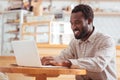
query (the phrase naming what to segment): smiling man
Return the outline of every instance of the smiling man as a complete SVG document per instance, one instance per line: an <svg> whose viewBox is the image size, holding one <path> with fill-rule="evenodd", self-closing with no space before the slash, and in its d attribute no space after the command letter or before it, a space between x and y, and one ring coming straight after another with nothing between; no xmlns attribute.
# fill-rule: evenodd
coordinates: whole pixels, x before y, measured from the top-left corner
<svg viewBox="0 0 120 80"><path fill-rule="evenodd" d="M76 75L76 80L117 80L116 73L116 50L115 45L113 39L109 36L107 35L96 31L95 27L93 25L94 14L92 9L89 5L81 4L80 4L76 6L75 7L72 11L70 19L71 27L71 28L73 31L75 38L71 40L70 44L69 44L68 48L64 49L59 56L54 57L50 56L44 57L42 58L42 62L45 66L46 65L63 66L71 68L76 68L81 69L79 68L86 69L87 71L87 75L83 76L79 75Z"/></svg>

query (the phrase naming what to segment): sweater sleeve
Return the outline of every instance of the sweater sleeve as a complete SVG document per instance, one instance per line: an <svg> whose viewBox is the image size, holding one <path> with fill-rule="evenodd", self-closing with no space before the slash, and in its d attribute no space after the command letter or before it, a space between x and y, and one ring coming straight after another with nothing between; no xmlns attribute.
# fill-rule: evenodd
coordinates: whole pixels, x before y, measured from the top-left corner
<svg viewBox="0 0 120 80"><path fill-rule="evenodd" d="M98 50L95 52L95 56L93 57L87 57L75 59L69 59L72 63L71 69L72 68L83 68L89 71L96 72L102 72L108 65L113 63L113 65L115 60L116 54L116 49L114 43L114 41L110 38L106 38L108 39L104 39L101 43Z"/></svg>

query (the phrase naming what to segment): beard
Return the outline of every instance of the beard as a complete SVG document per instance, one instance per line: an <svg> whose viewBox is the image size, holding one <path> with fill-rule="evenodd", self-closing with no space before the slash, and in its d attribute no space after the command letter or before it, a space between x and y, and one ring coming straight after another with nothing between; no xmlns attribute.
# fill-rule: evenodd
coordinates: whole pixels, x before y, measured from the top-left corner
<svg viewBox="0 0 120 80"><path fill-rule="evenodd" d="M85 28L82 28L81 32L79 29L75 29L74 31L74 35L76 39L81 39L85 38L88 33L88 28L84 27Z"/></svg>

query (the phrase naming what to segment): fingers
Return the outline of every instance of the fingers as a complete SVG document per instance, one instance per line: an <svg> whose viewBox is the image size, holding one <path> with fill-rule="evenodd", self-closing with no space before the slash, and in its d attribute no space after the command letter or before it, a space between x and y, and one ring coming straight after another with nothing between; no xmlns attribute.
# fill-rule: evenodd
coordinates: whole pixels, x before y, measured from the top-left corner
<svg viewBox="0 0 120 80"><path fill-rule="evenodd" d="M72 65L70 61L69 60L65 60L61 61L63 60L59 61L56 61L53 57L49 56L45 57L44 57L41 59L42 65L48 65L59 66L70 67Z"/></svg>
<svg viewBox="0 0 120 80"><path fill-rule="evenodd" d="M50 65L50 61L53 61L55 59L53 57L49 56L45 57L44 56L41 60L42 64L45 65Z"/></svg>
<svg viewBox="0 0 120 80"><path fill-rule="evenodd" d="M45 57L44 57L41 59L42 65L49 65L58 66L62 66L62 63L61 62L57 62L53 57L49 56Z"/></svg>
<svg viewBox="0 0 120 80"><path fill-rule="evenodd" d="M72 64L70 61L66 60L64 61L59 62L55 61L50 61L49 63L54 66L62 66L70 68L70 67Z"/></svg>
<svg viewBox="0 0 120 80"><path fill-rule="evenodd" d="M44 61L43 65L51 65L50 61Z"/></svg>
<svg viewBox="0 0 120 80"><path fill-rule="evenodd" d="M60 62L54 61L50 61L50 64L54 66L62 66L62 63Z"/></svg>

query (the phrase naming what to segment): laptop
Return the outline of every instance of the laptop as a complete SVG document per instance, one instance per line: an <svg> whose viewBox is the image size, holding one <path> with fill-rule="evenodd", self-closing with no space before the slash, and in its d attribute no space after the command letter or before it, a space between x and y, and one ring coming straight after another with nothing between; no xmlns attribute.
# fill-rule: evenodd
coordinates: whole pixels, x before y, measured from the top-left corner
<svg viewBox="0 0 120 80"><path fill-rule="evenodd" d="M14 53L16 60L17 65L20 66L35 67L63 67L61 66L43 66L41 62L39 53L38 52L37 46L35 41L31 40L19 40L17 41L12 41L12 45Z"/></svg>

